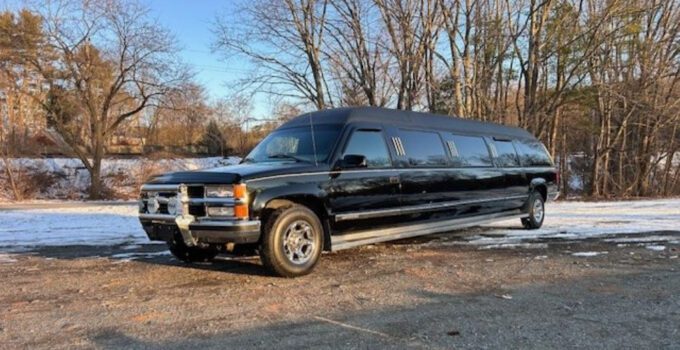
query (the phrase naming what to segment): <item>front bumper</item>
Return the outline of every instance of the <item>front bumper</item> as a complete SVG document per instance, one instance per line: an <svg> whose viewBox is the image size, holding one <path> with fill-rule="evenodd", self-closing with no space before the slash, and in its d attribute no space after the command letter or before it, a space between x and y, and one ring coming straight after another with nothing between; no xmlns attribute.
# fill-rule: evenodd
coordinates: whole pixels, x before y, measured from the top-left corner
<svg viewBox="0 0 680 350"><path fill-rule="evenodd" d="M249 220L246 211L244 217L218 217L208 216L209 208L218 207L231 207L235 208L247 205L247 199L243 197L212 198L207 196L203 185L197 184L146 184L141 187L139 219L144 229L151 240L160 240L169 241L179 231L185 244L190 247L205 243L253 243L258 241L260 237L260 220ZM169 211L172 204L173 210Z"/></svg>
<svg viewBox="0 0 680 350"><path fill-rule="evenodd" d="M238 244L247 243L254 243L258 241L260 237L260 220L197 220L193 217L189 215L181 216L176 216L164 214L139 214L140 221L149 239L169 241L178 228L185 243L189 246L194 246L200 243L215 243L219 244L234 243Z"/></svg>

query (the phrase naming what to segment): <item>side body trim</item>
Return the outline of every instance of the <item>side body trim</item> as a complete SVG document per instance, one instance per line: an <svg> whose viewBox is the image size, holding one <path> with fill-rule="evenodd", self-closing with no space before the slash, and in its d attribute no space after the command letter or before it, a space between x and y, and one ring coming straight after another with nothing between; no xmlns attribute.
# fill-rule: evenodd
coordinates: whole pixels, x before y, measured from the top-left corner
<svg viewBox="0 0 680 350"><path fill-rule="evenodd" d="M435 233L451 231L451 230L469 227L491 222L510 219L527 217L528 214L519 212L521 210L513 210L513 211L470 217L441 221L436 221L403 225L382 229L362 231L358 232L345 234L331 237L331 250L334 251L351 248L362 245L382 242L413 237Z"/></svg>

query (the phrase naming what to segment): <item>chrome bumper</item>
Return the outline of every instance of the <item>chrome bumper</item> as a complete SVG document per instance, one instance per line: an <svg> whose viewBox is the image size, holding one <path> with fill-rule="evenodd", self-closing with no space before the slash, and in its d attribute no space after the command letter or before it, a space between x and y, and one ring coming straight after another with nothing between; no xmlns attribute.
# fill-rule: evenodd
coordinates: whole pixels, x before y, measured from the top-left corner
<svg viewBox="0 0 680 350"><path fill-rule="evenodd" d="M258 241L260 236L260 220L197 220L192 216L187 215L183 216L177 216L162 214L140 214L139 217L141 223L150 239L155 240L166 240L158 232L161 226L176 226L179 230L186 245L189 246L194 246L199 243L254 243Z"/></svg>

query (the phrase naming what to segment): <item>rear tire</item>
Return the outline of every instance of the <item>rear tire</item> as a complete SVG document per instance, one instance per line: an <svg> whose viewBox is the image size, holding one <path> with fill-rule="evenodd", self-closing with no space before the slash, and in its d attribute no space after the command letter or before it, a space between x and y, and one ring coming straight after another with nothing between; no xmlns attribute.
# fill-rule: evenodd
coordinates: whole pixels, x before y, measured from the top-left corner
<svg viewBox="0 0 680 350"><path fill-rule="evenodd" d="M537 229L541 227L544 220L545 216L544 200L541 194L537 192L532 192L529 197L527 202L528 208L528 212L529 216L521 219L522 224L525 229Z"/></svg>
<svg viewBox="0 0 680 350"><path fill-rule="evenodd" d="M219 251L216 247L212 246L206 248L198 247L190 247L185 244L179 232L176 232L173 236L172 240L168 242L168 246L171 253L179 260L187 263L198 262L207 262L212 261Z"/></svg>
<svg viewBox="0 0 680 350"><path fill-rule="evenodd" d="M278 276L285 277L295 277L309 274L317 264L323 249L323 228L319 219L315 213L306 207L298 205L294 205L278 209L268 217L259 251L262 263L269 271Z"/></svg>

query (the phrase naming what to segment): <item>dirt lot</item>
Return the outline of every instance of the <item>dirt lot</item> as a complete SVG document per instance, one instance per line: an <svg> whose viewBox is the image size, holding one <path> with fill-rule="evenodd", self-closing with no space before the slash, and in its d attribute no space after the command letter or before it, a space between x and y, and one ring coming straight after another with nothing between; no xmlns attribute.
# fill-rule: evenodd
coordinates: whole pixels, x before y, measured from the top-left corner
<svg viewBox="0 0 680 350"><path fill-rule="evenodd" d="M457 244L457 236L436 236L327 254L313 274L296 280L267 277L256 259L221 259L213 264L185 265L168 256L162 245L93 247L75 246L44 248L31 252L3 255L0 261L0 347L8 349L25 348L176 348L199 347L234 348L270 347L283 348L480 348L627 348L680 349L680 245L669 244L659 251L644 245L605 242L604 238L576 242L560 241L514 249L489 249ZM574 256L573 252L608 252L590 253ZM666 232L662 234L680 236L680 232Z"/></svg>

